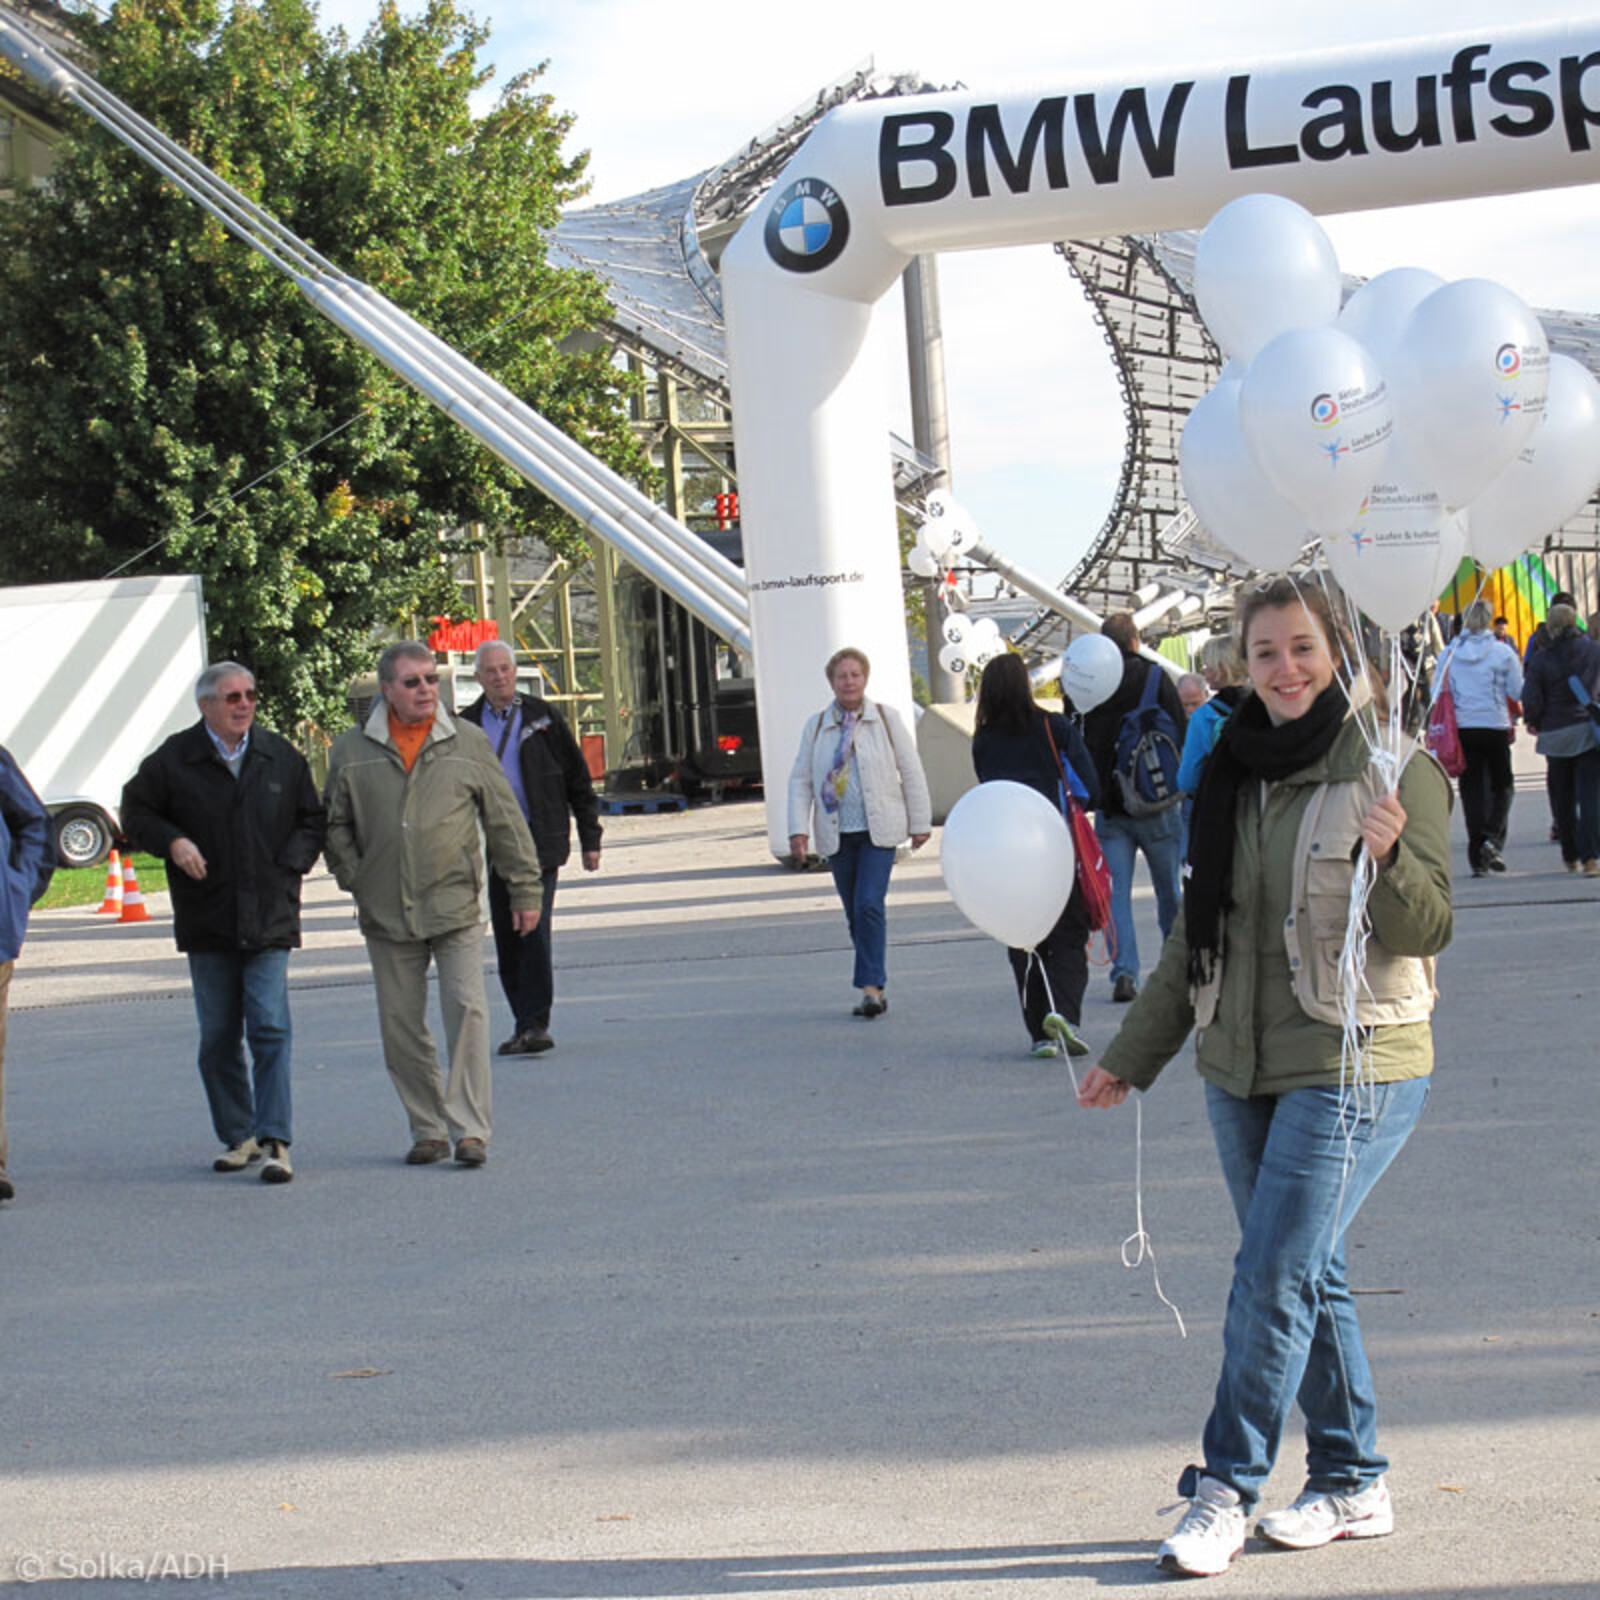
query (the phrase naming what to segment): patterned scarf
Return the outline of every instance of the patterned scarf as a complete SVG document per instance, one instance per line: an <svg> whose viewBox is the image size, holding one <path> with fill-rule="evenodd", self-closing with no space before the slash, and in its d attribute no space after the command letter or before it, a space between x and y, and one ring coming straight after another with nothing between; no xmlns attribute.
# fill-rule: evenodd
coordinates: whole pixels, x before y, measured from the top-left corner
<svg viewBox="0 0 1600 1600"><path fill-rule="evenodd" d="M821 796L824 810L829 813L837 813L849 785L850 775L850 764L859 716L859 712L841 711L840 736L833 762L825 776Z"/></svg>

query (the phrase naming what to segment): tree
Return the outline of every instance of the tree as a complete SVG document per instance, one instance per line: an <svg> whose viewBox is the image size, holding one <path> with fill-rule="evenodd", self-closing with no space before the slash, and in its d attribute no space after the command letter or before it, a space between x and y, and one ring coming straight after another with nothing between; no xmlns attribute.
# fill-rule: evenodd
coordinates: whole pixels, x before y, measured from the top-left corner
<svg viewBox="0 0 1600 1600"><path fill-rule="evenodd" d="M371 664L374 637L398 618L460 608L446 565L474 523L582 556L584 541L571 520L310 308L287 279L93 124L75 117L52 182L0 214L0 579L14 582L99 577L129 561L128 572L197 571L205 578L211 654L242 659L258 671L265 713L282 726L307 715L337 726L349 676ZM380 290L620 471L647 477L649 465L625 421L618 374L603 347L573 354L562 342L603 319L604 291L593 277L547 265L542 241L564 205L583 192L585 156L562 153L572 122L537 86L542 66L512 80L487 115L474 118L469 98L488 78L477 57L488 33L445 0L408 19L387 3L360 41L321 32L308 0L121 0L107 20L80 23L99 81L339 266Z"/></svg>

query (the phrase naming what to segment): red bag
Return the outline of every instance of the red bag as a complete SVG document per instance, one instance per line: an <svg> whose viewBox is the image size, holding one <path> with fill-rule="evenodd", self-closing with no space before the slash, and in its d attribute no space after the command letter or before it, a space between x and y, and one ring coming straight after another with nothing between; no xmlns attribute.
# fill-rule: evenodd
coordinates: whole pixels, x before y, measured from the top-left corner
<svg viewBox="0 0 1600 1600"><path fill-rule="evenodd" d="M1460 740L1452 693L1446 683L1440 690L1429 711L1426 733L1426 747L1451 778L1459 778L1466 764Z"/></svg>
<svg viewBox="0 0 1600 1600"><path fill-rule="evenodd" d="M1101 931L1111 926L1111 876L1096 832L1085 809L1072 794L1066 776L1064 761L1056 744L1046 715L1044 724L1048 741L1058 769L1058 790L1064 815L1074 847L1076 883L1083 896L1090 931Z"/></svg>

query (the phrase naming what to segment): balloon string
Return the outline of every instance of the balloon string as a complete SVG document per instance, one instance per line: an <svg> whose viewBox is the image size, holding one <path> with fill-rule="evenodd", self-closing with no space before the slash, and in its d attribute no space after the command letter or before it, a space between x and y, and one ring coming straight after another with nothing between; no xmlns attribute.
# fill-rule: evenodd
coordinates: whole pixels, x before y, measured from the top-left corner
<svg viewBox="0 0 1600 1600"><path fill-rule="evenodd" d="M1136 1270L1147 1257L1151 1267L1153 1284L1157 1297L1174 1315L1182 1337L1187 1339L1187 1331L1181 1312L1165 1294L1161 1284L1153 1243L1144 1225L1142 1190L1142 1092L1134 1096L1136 1140L1135 1147L1135 1194L1136 1230L1122 1242L1120 1256L1125 1269Z"/></svg>
<svg viewBox="0 0 1600 1600"><path fill-rule="evenodd" d="M1153 1243L1145 1227L1142 1188L1142 1095L1135 1095L1135 1231L1122 1242L1119 1252L1124 1268L1136 1270L1147 1257L1151 1267L1153 1284L1157 1297L1174 1314L1182 1337L1187 1339L1187 1330L1181 1312L1165 1294L1160 1281ZM1047 974L1035 948L1028 952L1030 960L1024 979L1030 980L1035 963L1045 992L1048 1008L1052 1013L1056 1009ZM1062 1053L1076 1097L1079 1084L1070 1059L1063 1048Z"/></svg>

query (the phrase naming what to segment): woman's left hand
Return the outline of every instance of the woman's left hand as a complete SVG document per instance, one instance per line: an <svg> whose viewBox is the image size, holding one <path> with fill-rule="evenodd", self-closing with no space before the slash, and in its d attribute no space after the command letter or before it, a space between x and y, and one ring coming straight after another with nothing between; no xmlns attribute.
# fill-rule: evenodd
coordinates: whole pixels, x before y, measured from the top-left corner
<svg viewBox="0 0 1600 1600"><path fill-rule="evenodd" d="M1396 794L1387 794L1376 798L1362 822L1362 838L1372 859L1381 867L1390 865L1393 852L1407 821L1407 815Z"/></svg>
<svg viewBox="0 0 1600 1600"><path fill-rule="evenodd" d="M914 833L910 835L910 846L913 851L920 849L931 837L931 833Z"/></svg>

